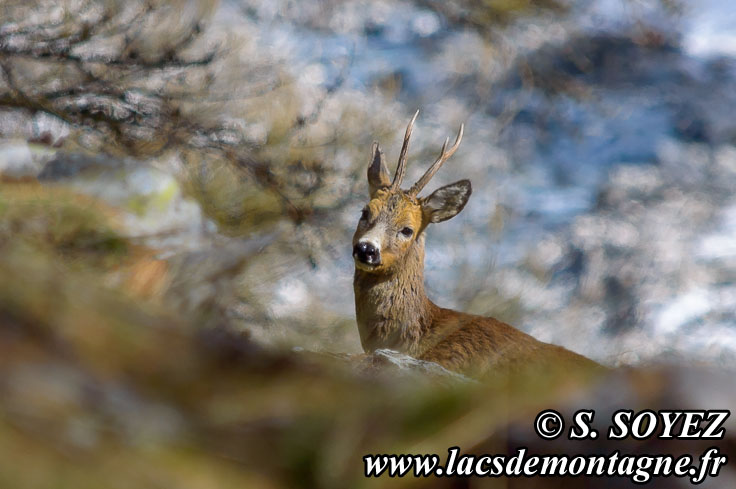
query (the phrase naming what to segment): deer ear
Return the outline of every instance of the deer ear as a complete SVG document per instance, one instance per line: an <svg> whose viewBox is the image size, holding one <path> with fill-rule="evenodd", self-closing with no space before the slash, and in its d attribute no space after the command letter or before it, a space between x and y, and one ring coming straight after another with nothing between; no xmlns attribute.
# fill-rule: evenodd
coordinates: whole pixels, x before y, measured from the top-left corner
<svg viewBox="0 0 736 489"><path fill-rule="evenodd" d="M430 196L421 199L422 208L428 222L433 223L437 223L442 222L451 218L458 214L465 206L471 194L472 190L471 184L469 180L461 180L435 190Z"/></svg>
<svg viewBox="0 0 736 489"><path fill-rule="evenodd" d="M391 184L388 170L386 166L383 153L380 148L378 143L374 141L372 148L371 162L368 168L367 173L368 182L369 184L370 195L372 198L379 189L387 187Z"/></svg>

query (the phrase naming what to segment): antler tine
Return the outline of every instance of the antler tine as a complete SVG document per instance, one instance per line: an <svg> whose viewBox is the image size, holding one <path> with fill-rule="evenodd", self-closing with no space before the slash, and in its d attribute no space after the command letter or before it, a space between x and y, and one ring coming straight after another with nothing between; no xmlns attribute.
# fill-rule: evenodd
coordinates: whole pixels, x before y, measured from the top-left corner
<svg viewBox="0 0 736 489"><path fill-rule="evenodd" d="M392 191L399 188L406 172L406 164L409 142L412 132L414 123L418 116L420 110L417 110L408 125L405 134L395 175L391 187Z"/></svg>
<svg viewBox="0 0 736 489"><path fill-rule="evenodd" d="M457 137L452 147L447 150L447 145L449 142L449 136L445 141L442 147L440 156L437 159L419 180L413 185L409 191L410 195L415 196L422 190L444 163L446 161L453 155L460 145L463 136L464 128L464 124L461 124Z"/></svg>

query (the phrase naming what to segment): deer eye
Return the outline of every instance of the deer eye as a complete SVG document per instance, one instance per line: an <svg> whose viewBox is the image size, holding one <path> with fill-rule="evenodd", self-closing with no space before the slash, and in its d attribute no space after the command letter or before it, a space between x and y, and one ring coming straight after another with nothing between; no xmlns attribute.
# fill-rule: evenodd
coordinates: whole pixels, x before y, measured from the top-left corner
<svg viewBox="0 0 736 489"><path fill-rule="evenodd" d="M404 227L400 232L404 237L409 238L413 235L413 230L409 227Z"/></svg>
<svg viewBox="0 0 736 489"><path fill-rule="evenodd" d="M361 212L360 220L363 221L367 220L369 216L369 212L367 209L363 209Z"/></svg>

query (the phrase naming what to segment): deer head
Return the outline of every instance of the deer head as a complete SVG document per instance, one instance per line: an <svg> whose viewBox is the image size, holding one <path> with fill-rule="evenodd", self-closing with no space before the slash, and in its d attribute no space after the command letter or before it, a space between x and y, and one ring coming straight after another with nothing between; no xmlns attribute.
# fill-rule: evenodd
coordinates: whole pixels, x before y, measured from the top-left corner
<svg viewBox="0 0 736 489"><path fill-rule="evenodd" d="M353 255L356 266L359 270L374 273L389 273L402 265L405 257L414 246L423 247L425 230L430 223L438 223L452 218L463 209L471 194L470 180L461 180L438 189L425 198L417 196L448 158L453 155L459 146L463 135L463 124L454 143L448 150L449 137L444 143L440 155L420 179L408 190L400 189L406 170L407 152L414 123L418 115L418 110L407 126L394 179L390 180L383 154L377 142L373 144L371 160L367 173L370 195L370 200L363 210L353 238Z"/></svg>

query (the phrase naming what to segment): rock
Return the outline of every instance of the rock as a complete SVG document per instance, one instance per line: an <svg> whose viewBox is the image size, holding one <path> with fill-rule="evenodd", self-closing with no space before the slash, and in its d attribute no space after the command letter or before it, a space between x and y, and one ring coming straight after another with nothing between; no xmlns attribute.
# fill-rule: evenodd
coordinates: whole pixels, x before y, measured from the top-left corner
<svg viewBox="0 0 736 489"><path fill-rule="evenodd" d="M475 383L476 381L458 373L446 369L440 365L433 362L424 361L396 351L387 349L380 349L363 357L356 366L358 370L364 373L371 373L375 375L405 378L411 380L436 384Z"/></svg>

